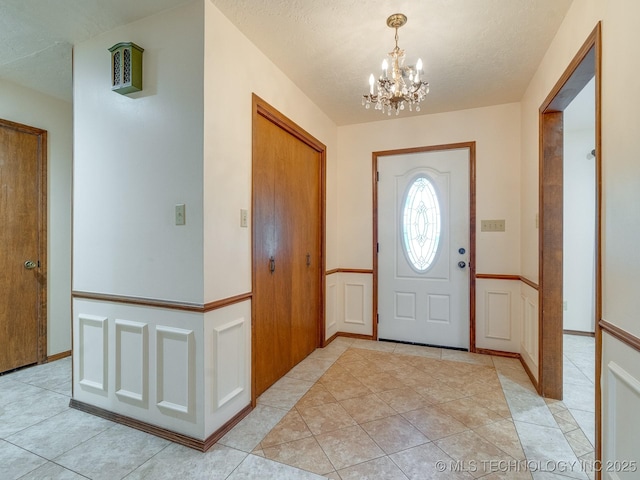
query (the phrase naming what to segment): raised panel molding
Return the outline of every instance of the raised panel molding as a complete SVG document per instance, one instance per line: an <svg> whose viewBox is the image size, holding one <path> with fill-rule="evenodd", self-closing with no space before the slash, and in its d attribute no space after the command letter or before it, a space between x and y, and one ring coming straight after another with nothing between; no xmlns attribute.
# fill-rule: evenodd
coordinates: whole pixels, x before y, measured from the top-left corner
<svg viewBox="0 0 640 480"><path fill-rule="evenodd" d="M115 393L121 401L145 407L148 401L148 381L149 375L148 352L148 325L145 323L116 319L115 324L116 341L115 376Z"/></svg>
<svg viewBox="0 0 640 480"><path fill-rule="evenodd" d="M337 286L334 282L326 285L326 294L327 298L326 303L326 316L327 320L326 329L327 332L332 331L336 328L337 322L337 307L338 303L337 290Z"/></svg>
<svg viewBox="0 0 640 480"><path fill-rule="evenodd" d="M156 367L157 377L157 405L164 414L183 418L195 416L195 336L193 331L173 327L157 326L156 333L157 363Z"/></svg>
<svg viewBox="0 0 640 480"><path fill-rule="evenodd" d="M344 283L344 322L352 324L365 325L365 285L362 283Z"/></svg>
<svg viewBox="0 0 640 480"><path fill-rule="evenodd" d="M214 328L214 350L216 354L216 381L214 387L217 391L216 399L216 407L220 408L245 390L244 380L246 351L245 350L245 326L246 322L244 317Z"/></svg>
<svg viewBox="0 0 640 480"><path fill-rule="evenodd" d="M485 292L485 337L503 340L512 340L511 325L511 293L507 291L491 291L489 290Z"/></svg>
<svg viewBox="0 0 640 480"><path fill-rule="evenodd" d="M84 314L79 314L78 318L79 328L79 386L84 387L106 393L108 386L108 363L107 359L108 351L108 318L106 317Z"/></svg>
<svg viewBox="0 0 640 480"><path fill-rule="evenodd" d="M638 462L640 459L635 441L640 430L640 417L634 414L640 407L640 380L634 376L614 361L609 361L607 365L608 376L606 393L607 397L607 411L608 421L606 425L607 431L605 435L607 464L612 464L617 461L629 463L631 461ZM606 473L607 477L612 479L627 478L626 474L619 477L618 472L610 471Z"/></svg>

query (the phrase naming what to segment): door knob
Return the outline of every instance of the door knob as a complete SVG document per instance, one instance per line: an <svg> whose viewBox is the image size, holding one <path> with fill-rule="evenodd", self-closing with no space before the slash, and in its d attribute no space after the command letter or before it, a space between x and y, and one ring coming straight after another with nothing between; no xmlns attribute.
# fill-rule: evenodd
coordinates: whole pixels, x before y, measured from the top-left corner
<svg viewBox="0 0 640 480"><path fill-rule="evenodd" d="M270 273L272 273L273 274L275 270L275 259L272 255L269 260L269 267Z"/></svg>
<svg viewBox="0 0 640 480"><path fill-rule="evenodd" d="M309 266L311 265L311 257L310 253L307 253L306 256L306 265Z"/></svg>
<svg viewBox="0 0 640 480"><path fill-rule="evenodd" d="M28 260L26 262L25 260L24 267L27 269L32 269L36 268L37 265L36 262Z"/></svg>
<svg viewBox="0 0 640 480"><path fill-rule="evenodd" d="M459 261L458 263L458 267L461 268L461 269L466 267L466 263L463 261Z"/></svg>

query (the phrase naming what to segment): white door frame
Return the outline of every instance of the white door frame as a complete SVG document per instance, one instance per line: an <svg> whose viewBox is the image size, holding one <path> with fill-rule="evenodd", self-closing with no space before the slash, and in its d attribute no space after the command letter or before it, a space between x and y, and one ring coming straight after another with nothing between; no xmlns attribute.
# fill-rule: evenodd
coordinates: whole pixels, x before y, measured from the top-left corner
<svg viewBox="0 0 640 480"><path fill-rule="evenodd" d="M372 152L373 212L373 318L373 339L378 340L378 214L378 158L383 157L415 153L439 151L468 148L469 153L469 259L469 352L477 352L476 346L475 323L475 296L476 252L475 240L476 234L476 180L475 169L476 162L475 158L476 146L475 142L461 142L463 143L447 144Z"/></svg>

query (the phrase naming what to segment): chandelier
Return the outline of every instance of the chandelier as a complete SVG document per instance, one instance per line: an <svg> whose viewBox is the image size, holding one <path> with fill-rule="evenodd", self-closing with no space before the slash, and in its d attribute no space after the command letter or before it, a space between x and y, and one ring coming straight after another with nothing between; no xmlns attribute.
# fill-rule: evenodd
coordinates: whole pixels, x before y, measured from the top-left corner
<svg viewBox="0 0 640 480"><path fill-rule="evenodd" d="M405 54L404 50L398 47L398 29L407 22L407 17L403 14L399 13L389 16L386 22L388 27L395 29L395 48L388 54L391 62L391 72L389 72L389 62L385 58L382 64L382 72L376 83L373 73L369 78L370 91L368 95L363 95L362 103L368 110L373 104L375 109L391 115L393 111L397 115L408 105L409 111L415 110L420 112L420 102L423 101L429 91L429 86L428 82L421 80L420 76L424 73L421 59L417 61L415 66L404 66Z"/></svg>

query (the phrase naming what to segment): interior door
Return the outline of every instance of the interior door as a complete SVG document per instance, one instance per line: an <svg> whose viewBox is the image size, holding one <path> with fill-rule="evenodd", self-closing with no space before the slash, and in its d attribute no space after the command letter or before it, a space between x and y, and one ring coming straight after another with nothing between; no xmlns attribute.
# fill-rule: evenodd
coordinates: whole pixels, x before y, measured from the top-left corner
<svg viewBox="0 0 640 480"><path fill-rule="evenodd" d="M0 230L0 372L43 361L46 357L46 282L45 278L46 252L46 208L44 203L46 188L46 132L22 125L0 120L0 216L2 223Z"/></svg>
<svg viewBox="0 0 640 480"><path fill-rule="evenodd" d="M470 247L469 224L469 149L462 148L386 156L378 158L378 313L379 317L378 338L429 345L469 349L469 294L470 284L469 269Z"/></svg>
<svg viewBox="0 0 640 480"><path fill-rule="evenodd" d="M322 182L323 154L316 145L310 145L285 119L271 114L254 116L253 175L253 370L254 396L259 395L319 346L319 326L323 317L322 286L322 227L323 207Z"/></svg>

